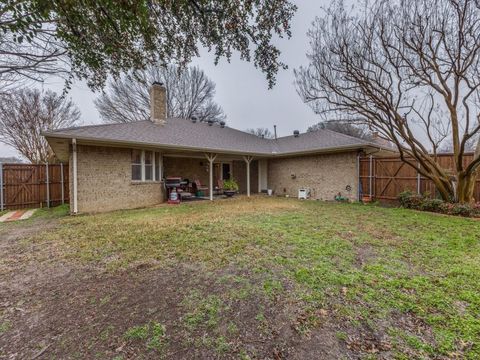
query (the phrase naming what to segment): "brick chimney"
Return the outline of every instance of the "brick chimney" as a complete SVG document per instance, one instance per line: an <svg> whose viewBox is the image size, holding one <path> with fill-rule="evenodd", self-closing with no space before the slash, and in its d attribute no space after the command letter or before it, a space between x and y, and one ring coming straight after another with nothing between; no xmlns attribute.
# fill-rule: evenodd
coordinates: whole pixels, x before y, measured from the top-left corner
<svg viewBox="0 0 480 360"><path fill-rule="evenodd" d="M150 118L152 122L156 124L161 125L165 124L167 116L167 108L166 89L163 84L158 82L154 82L151 86L150 91Z"/></svg>

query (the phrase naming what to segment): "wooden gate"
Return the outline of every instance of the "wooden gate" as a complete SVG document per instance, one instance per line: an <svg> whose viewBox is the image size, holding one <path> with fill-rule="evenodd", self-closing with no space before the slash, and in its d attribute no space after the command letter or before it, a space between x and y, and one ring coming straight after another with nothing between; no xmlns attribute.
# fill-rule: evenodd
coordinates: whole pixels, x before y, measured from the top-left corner
<svg viewBox="0 0 480 360"><path fill-rule="evenodd" d="M364 157L360 159L360 167L359 171L360 179L360 196L370 196L374 199L388 201L395 201L400 193L407 190L421 194L427 194L432 197L439 197L434 183L430 180L422 176L418 173L417 169L404 162L398 157ZM439 154L438 159L439 164L446 169L452 169L454 165L453 155L449 154ZM474 194L475 200L480 201L480 176L476 183ZM466 165L473 160L473 154L466 154L464 157L464 164Z"/></svg>
<svg viewBox="0 0 480 360"><path fill-rule="evenodd" d="M55 206L63 203L67 203L69 199L68 165L58 164L0 164L0 209L4 210L7 209L30 208Z"/></svg>

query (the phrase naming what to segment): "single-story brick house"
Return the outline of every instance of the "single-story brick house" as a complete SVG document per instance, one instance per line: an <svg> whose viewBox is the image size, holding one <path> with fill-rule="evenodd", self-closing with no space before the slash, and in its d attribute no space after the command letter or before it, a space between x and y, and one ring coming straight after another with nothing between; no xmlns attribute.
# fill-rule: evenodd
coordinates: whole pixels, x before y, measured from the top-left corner
<svg viewBox="0 0 480 360"><path fill-rule="evenodd" d="M94 212L150 206L164 202L166 197L163 179L168 175L197 180L208 187L211 199L217 179L235 178L239 184L240 192L249 194L272 189L274 194L296 197L300 188L309 188L312 199L331 200L339 193L355 201L358 196L358 158L361 153L372 153L383 149L381 145L327 130L323 130L272 139L263 138L219 124L199 122L193 119L166 118L166 90L161 84L153 84L150 91L151 103L151 120L128 123L85 126L48 131L43 134L60 161L70 162L70 175L71 212Z"/></svg>

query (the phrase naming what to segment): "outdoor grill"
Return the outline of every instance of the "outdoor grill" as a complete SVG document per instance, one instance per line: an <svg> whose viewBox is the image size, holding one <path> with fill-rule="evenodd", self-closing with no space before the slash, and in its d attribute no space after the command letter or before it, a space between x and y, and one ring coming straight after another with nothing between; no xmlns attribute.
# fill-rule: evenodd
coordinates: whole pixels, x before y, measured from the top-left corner
<svg viewBox="0 0 480 360"><path fill-rule="evenodd" d="M170 195L172 192L174 188L178 194L180 200L181 199L188 198L192 197L192 195L189 191L189 180L187 179L183 179L183 181L181 177L167 177L165 180L165 187L167 191L167 199L171 200L170 199Z"/></svg>
<svg viewBox="0 0 480 360"><path fill-rule="evenodd" d="M182 178L180 177L167 177L165 181L165 187L169 190L173 189L174 188L180 188L182 184Z"/></svg>

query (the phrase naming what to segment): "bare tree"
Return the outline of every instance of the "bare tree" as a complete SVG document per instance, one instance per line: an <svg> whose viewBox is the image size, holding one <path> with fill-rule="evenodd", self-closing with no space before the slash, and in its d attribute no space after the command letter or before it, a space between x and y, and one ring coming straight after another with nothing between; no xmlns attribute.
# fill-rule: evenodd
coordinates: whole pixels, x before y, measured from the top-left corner
<svg viewBox="0 0 480 360"><path fill-rule="evenodd" d="M167 88L167 116L172 117L189 118L196 116L201 122L210 120L217 122L224 120L225 116L221 107L214 102L215 84L197 67L190 67L184 70L172 65L167 67L150 66L144 71L139 71L109 82L107 91L95 100L96 107L99 111L104 122L128 122L148 120L150 116L150 103L149 90L152 82L162 82Z"/></svg>
<svg viewBox="0 0 480 360"><path fill-rule="evenodd" d="M45 139L41 134L41 131L72 126L80 118L80 112L73 102L49 90L44 93L37 89L29 89L25 88L14 91L9 94L4 94L0 96L0 142L5 144L11 146L32 163L39 163L47 161L51 158L52 153Z"/></svg>
<svg viewBox="0 0 480 360"><path fill-rule="evenodd" d="M463 162L466 145L480 130L479 114L480 58L480 3L473 0L378 0L350 13L345 10L341 1L335 1L324 17L316 19L313 27L309 32L312 48L308 55L310 66L295 71L297 88L304 101L309 104L320 114L340 114L379 132L381 137L394 143L404 161L419 170L422 175L432 180L443 198L463 202L472 202L477 169L480 164L479 151L468 166ZM453 145L455 167L453 173L440 165L437 158L437 150L449 138Z"/></svg>
<svg viewBox="0 0 480 360"><path fill-rule="evenodd" d="M373 134L367 130L364 126L355 125L347 121L347 122L339 120L322 121L307 128L307 132L318 131L316 130L326 129L338 132L343 134L362 139L367 140L372 140Z"/></svg>
<svg viewBox="0 0 480 360"><path fill-rule="evenodd" d="M477 147L478 142L480 135L480 133L477 133L477 135L469 139L465 144L465 152L474 152ZM440 154L441 153L453 153L453 143L451 139L449 139L443 143L439 149Z"/></svg>
<svg viewBox="0 0 480 360"><path fill-rule="evenodd" d="M250 128L246 129L246 132L250 133L262 138L272 139L274 136L272 132L267 128L263 128L261 127L256 129Z"/></svg>

